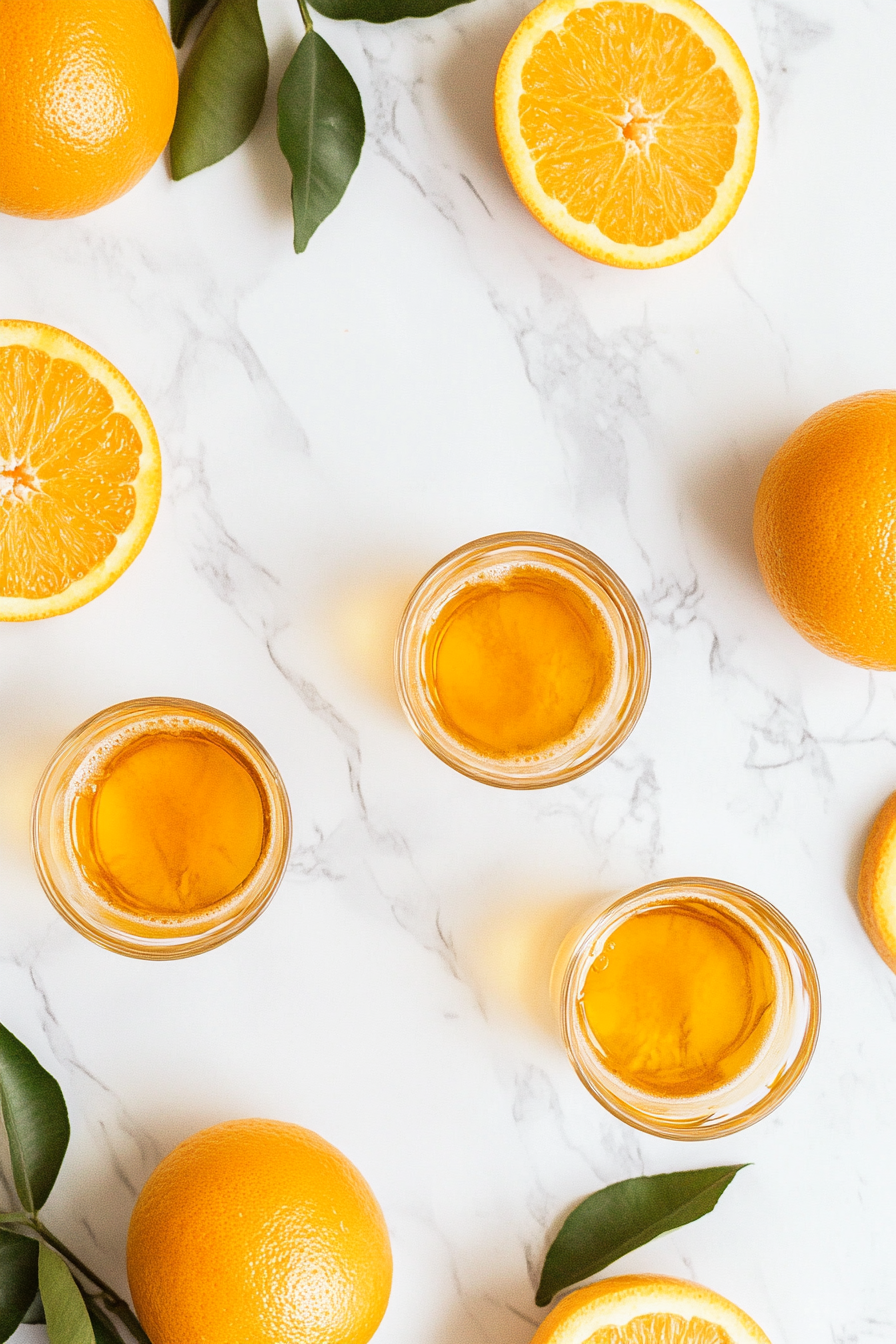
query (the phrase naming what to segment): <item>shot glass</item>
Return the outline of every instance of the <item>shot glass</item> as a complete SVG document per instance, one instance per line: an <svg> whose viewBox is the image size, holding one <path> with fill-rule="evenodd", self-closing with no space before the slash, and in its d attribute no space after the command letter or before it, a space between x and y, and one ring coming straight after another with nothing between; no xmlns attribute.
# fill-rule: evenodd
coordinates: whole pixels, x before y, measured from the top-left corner
<svg viewBox="0 0 896 1344"><path fill-rule="evenodd" d="M74 928L99 946L132 957L160 960L192 956L226 942L254 921L273 897L290 852L291 816L285 785L273 761L253 735L226 714L187 699L140 699L112 706L86 721L63 741L47 767L37 789L32 810L32 852L37 873L50 902Z"/></svg>
<svg viewBox="0 0 896 1344"><path fill-rule="evenodd" d="M544 533L513 532L488 536L465 545L444 558L425 575L409 599L395 642L395 674L398 694L409 723L422 741L447 764L476 781L504 788L529 789L561 784L590 770L622 745L642 713L650 682L650 650L644 619L628 588L602 560L576 543ZM472 623L481 616L478 646L474 630L468 649L481 673L483 699L495 705L496 739L500 734L501 677L507 680L507 719L525 703L525 689L511 688L513 653L498 649L493 669L488 666L488 640L496 647L502 636L526 646L526 674L533 698L567 693L581 698L569 710L570 723L553 739L504 744L467 730L439 684L449 653L463 674L463 648L452 654L451 641L463 620ZM460 688L469 718L475 721L477 688L473 682ZM562 637L573 644L579 666L570 673L569 649L551 642ZM517 608L501 612L501 603L509 593ZM524 618L533 611L536 624L520 633ZM471 617L469 608L480 601L482 611ZM516 591L531 590L518 601ZM594 686L587 684L589 666Z"/></svg>
<svg viewBox="0 0 896 1344"><path fill-rule="evenodd" d="M637 1129L667 1138L696 1141L731 1134L759 1121L780 1105L798 1083L811 1059L820 1024L820 993L813 961L803 939L778 910L754 893L726 882L702 878L677 878L646 886L612 902L570 931L555 959L551 988L561 1036L572 1065L587 1089L608 1111Z"/></svg>

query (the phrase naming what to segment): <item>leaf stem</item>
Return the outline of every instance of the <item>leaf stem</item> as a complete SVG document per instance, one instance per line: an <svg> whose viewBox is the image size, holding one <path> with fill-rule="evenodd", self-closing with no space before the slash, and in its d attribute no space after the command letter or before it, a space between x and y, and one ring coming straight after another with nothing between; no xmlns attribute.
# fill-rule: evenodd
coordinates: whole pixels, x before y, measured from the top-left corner
<svg viewBox="0 0 896 1344"><path fill-rule="evenodd" d="M118 1302L122 1301L112 1288L94 1273L47 1228L36 1215L30 1221L33 1228L46 1243L56 1250L65 1258L82 1274L101 1290L101 1296Z"/></svg>
<svg viewBox="0 0 896 1344"><path fill-rule="evenodd" d="M304 24L306 33L313 30L313 25L306 0L297 0Z"/></svg>
<svg viewBox="0 0 896 1344"><path fill-rule="evenodd" d="M58 1238L46 1227L37 1215L11 1215L1 1214L0 1219L4 1224L15 1221L29 1227L39 1238L65 1258L69 1264L99 1290L92 1293L85 1289L87 1296L100 1302L105 1310L119 1318L140 1344L152 1344L129 1304L116 1293L114 1289L93 1271Z"/></svg>
<svg viewBox="0 0 896 1344"><path fill-rule="evenodd" d="M92 1324L100 1323L109 1334L113 1338L120 1344L126 1344L119 1330L119 1324L111 1318L108 1308L102 1310L98 1304L98 1299L88 1293L85 1298L88 1305L88 1311Z"/></svg>
<svg viewBox="0 0 896 1344"><path fill-rule="evenodd" d="M110 1312L115 1314L126 1326L133 1336L142 1344L151 1344L150 1340L133 1311L124 1300L116 1296L115 1303L109 1302L103 1297L104 1304Z"/></svg>

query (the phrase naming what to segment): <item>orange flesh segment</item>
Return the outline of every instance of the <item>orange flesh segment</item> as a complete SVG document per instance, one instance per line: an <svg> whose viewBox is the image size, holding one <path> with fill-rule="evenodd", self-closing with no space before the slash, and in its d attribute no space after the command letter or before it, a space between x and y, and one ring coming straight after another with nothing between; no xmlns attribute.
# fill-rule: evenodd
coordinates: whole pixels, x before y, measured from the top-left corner
<svg viewBox="0 0 896 1344"><path fill-rule="evenodd" d="M533 160L539 184L546 194L563 203L574 220L593 225L615 243L654 246L697 227L716 204L717 188L733 164L742 110L729 76L717 65L714 53L685 21L648 6L612 1L573 11L559 28L544 34L523 66L519 118L521 134Z"/></svg>
<svg viewBox="0 0 896 1344"><path fill-rule="evenodd" d="M651 1313L633 1318L626 1326L606 1326L597 1330L584 1344L733 1344L731 1336L723 1327L698 1317L687 1318L667 1313Z"/></svg>
<svg viewBox="0 0 896 1344"><path fill-rule="evenodd" d="M59 594L103 562L134 517L137 500L132 483L138 476L142 446L136 427L126 416L114 410L112 398L106 388L77 364L17 344L0 348L0 596L39 599Z"/></svg>

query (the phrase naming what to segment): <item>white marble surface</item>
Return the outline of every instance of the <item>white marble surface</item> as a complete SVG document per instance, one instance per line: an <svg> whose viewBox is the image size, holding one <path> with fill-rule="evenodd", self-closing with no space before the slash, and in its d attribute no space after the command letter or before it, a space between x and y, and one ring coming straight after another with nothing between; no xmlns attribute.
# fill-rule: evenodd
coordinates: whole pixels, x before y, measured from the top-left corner
<svg viewBox="0 0 896 1344"><path fill-rule="evenodd" d="M81 611L44 623L0 629L0 1016L61 1079L73 1116L73 1144L46 1218L122 1289L124 1236L134 1195L158 1159L183 1136L217 1120L259 1113L317 1129L358 1162L382 1201L394 1241L396 1285L377 1344L526 1344L539 1318L532 1291L548 1236L571 1204L607 1181L687 1166L751 1161L711 1217L640 1250L618 1266L694 1277L736 1300L781 1344L878 1344L895 1340L896 981L866 942L852 905L858 855L869 820L896 782L896 680L829 662L785 626L763 591L749 545L752 498L765 461L801 418L836 397L895 382L896 10L891 0L712 0L711 9L740 42L760 85L764 116L757 172L736 220L702 256L655 274L615 271L583 260L544 233L513 196L495 148L489 104L496 63L528 0L478 0L435 19L379 28L318 22L362 87L370 138L345 200L299 259L291 251L287 171L274 148L272 96L252 140L227 163L178 185L161 164L124 200L82 221L40 223L0 217L1 313L51 322L90 342L123 369L147 402L163 441L166 474L160 518L142 556L111 590ZM524 993L545 928L591 896L686 872L717 876L757 889L796 922L818 961L825 1007L820 1049L798 1092L770 1119L728 1140L689 1146L643 1137L605 1114L585 1093ZM227 947L183 963L143 964L94 949L51 912L31 868L26 831L30 793L57 740L88 715L119 699L152 694L192 696L232 713L260 736L286 774L297 827L289 875L263 919ZM596 550L632 587L648 619L656 670L646 714L621 752L578 783L526 795L491 790L456 775L425 751L402 720L389 681L389 648L400 605L416 578L446 551L480 534L512 527L558 531ZM286 0L262 0L276 83L301 27Z"/></svg>

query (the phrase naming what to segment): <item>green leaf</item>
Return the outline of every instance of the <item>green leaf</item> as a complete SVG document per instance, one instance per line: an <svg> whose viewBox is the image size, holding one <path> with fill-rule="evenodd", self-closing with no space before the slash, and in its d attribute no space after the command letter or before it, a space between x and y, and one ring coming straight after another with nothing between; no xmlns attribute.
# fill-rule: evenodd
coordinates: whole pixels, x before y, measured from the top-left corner
<svg viewBox="0 0 896 1344"><path fill-rule="evenodd" d="M114 1308L110 1308L110 1312L112 1312L122 1320L127 1328L139 1344L152 1344L136 1315L124 1301L119 1299Z"/></svg>
<svg viewBox="0 0 896 1344"><path fill-rule="evenodd" d="M268 52L258 10L258 0L220 0L197 39L181 75L177 112L170 144L172 177L179 180L225 158L244 142L255 125L262 110L269 72Z"/></svg>
<svg viewBox="0 0 896 1344"><path fill-rule="evenodd" d="M51 1344L97 1344L89 1314L80 1290L66 1263L59 1254L41 1241L39 1247L38 1266L39 1288L45 1311L47 1332Z"/></svg>
<svg viewBox="0 0 896 1344"><path fill-rule="evenodd" d="M294 221L294 244L296 253L303 252L316 229L337 206L360 159L365 133L365 123L360 94L349 72L321 36L312 30L306 32L285 73L278 92L278 139L293 174L292 198Z"/></svg>
<svg viewBox="0 0 896 1344"><path fill-rule="evenodd" d="M0 1341L6 1341L23 1321L37 1293L38 1244L36 1240L0 1230Z"/></svg>
<svg viewBox="0 0 896 1344"><path fill-rule="evenodd" d="M46 1320L42 1302L39 1292L37 1292L31 1304L22 1319L22 1324L45 1324Z"/></svg>
<svg viewBox="0 0 896 1344"><path fill-rule="evenodd" d="M24 1209L34 1212L41 1208L50 1194L66 1151L70 1132L66 1105L59 1085L25 1046L0 1024L0 1106L8 1137L14 1182Z"/></svg>
<svg viewBox="0 0 896 1344"><path fill-rule="evenodd" d="M556 1293L602 1270L624 1255L660 1235L696 1220L712 1210L725 1189L744 1164L630 1179L609 1186L588 1197L570 1213L548 1251L536 1297L536 1305L546 1306Z"/></svg>
<svg viewBox="0 0 896 1344"><path fill-rule="evenodd" d="M334 19L358 19L376 23L387 23L410 17L429 17L461 3L469 3L471 0L311 0L314 8L327 17Z"/></svg>
<svg viewBox="0 0 896 1344"><path fill-rule="evenodd" d="M180 48L183 44L189 27L192 21L206 6L209 0L170 0L170 23L172 38L176 47Z"/></svg>
<svg viewBox="0 0 896 1344"><path fill-rule="evenodd" d="M104 1316L90 1299L85 1297L85 1302L90 1318L94 1333L96 1344L123 1344L122 1336L118 1332L111 1321Z"/></svg>

